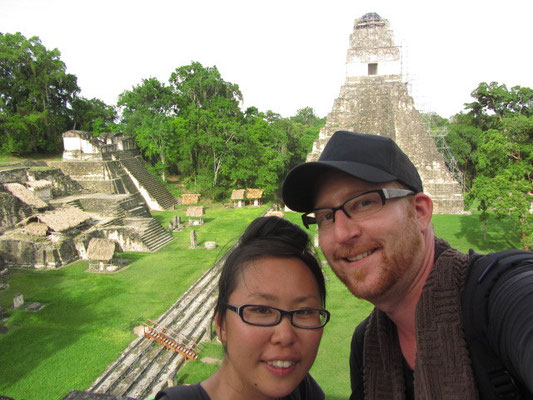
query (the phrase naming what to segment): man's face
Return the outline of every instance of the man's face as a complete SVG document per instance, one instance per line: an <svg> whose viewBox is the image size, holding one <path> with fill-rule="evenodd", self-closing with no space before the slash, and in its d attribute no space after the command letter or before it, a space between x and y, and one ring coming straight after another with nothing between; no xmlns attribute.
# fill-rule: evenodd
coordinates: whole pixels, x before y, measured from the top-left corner
<svg viewBox="0 0 533 400"><path fill-rule="evenodd" d="M388 200L382 209L375 214L361 219L350 219L340 210L335 215L335 223L319 230L320 246L330 265L336 274L355 296L366 299L374 304L401 296L407 291L414 280L423 256L423 237L416 220L414 205L408 198ZM372 190L383 188L401 187L396 183L391 183L378 185L364 182L341 173L330 173L322 177L314 207L338 206L351 197Z"/></svg>

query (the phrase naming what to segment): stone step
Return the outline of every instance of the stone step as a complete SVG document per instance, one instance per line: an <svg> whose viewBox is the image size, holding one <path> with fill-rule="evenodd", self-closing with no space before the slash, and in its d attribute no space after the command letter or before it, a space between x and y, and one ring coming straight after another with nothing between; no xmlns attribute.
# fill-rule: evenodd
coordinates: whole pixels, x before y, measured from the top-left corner
<svg viewBox="0 0 533 400"><path fill-rule="evenodd" d="M175 238L169 233L156 221L152 219L147 229L143 233L141 237L145 245L152 251L156 250Z"/></svg>
<svg viewBox="0 0 533 400"><path fill-rule="evenodd" d="M147 369L135 382L124 395L140 398L148 397L155 382L156 386L154 394L162 388L156 383L162 381L163 386L168 381L168 377L173 378L177 371L173 364L178 364L180 360L185 360L184 356L168 349L157 361L158 367ZM195 315L201 312L201 318L194 320L189 320L186 328L181 332L195 342L200 342L204 335L211 320L211 313L216 302L216 296L212 294L204 303L203 305L195 310ZM193 329L186 329L190 327Z"/></svg>
<svg viewBox="0 0 533 400"><path fill-rule="evenodd" d="M128 172L132 174L135 178L159 204L163 209L168 209L172 207L176 204L176 200L160 182L151 174L143 166L139 159L135 158L130 158L121 160L122 164Z"/></svg>
<svg viewBox="0 0 533 400"><path fill-rule="evenodd" d="M173 351L166 351L164 346L159 345L153 346L151 340L141 337L132 342L115 363L109 366L102 376L91 386L90 391L118 395L124 395L142 398L143 393L155 393L164 387L157 382L166 383L166 378L160 378L166 376L173 377L185 357ZM205 330L206 319L210 323L212 311L216 297L215 293L221 266L220 261L209 270L164 314L160 317L157 323L167 327L196 342L201 339Z"/></svg>

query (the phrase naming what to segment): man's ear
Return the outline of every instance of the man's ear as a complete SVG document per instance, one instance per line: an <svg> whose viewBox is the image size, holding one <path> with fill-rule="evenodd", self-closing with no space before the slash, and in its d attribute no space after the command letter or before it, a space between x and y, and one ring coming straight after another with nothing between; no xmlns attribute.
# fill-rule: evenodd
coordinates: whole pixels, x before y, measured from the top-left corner
<svg viewBox="0 0 533 400"><path fill-rule="evenodd" d="M431 224L431 221L433 209L433 203L430 197L423 193L417 193L414 197L414 201L415 213L418 225L421 231L426 231Z"/></svg>
<svg viewBox="0 0 533 400"><path fill-rule="evenodd" d="M221 343L224 344L226 343L226 330L223 318L222 318L218 312L217 312L215 316L215 329L218 337Z"/></svg>

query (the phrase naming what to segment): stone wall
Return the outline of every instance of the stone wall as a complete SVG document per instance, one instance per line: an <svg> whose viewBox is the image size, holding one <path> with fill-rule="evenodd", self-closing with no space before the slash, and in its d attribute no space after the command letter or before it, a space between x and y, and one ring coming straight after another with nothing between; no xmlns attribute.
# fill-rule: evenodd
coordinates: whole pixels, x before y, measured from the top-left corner
<svg viewBox="0 0 533 400"><path fill-rule="evenodd" d="M84 161L60 161L50 162L49 164L61 169L65 175L69 175L72 179L77 180L81 179L84 180L100 180L106 178L106 170L105 163L100 160L88 160Z"/></svg>
<svg viewBox="0 0 533 400"><path fill-rule="evenodd" d="M355 21L353 33L350 35L349 48L347 52L346 71L347 78L368 75L368 64L376 64L376 73L381 75L394 74L399 75L401 71L400 52L399 47L395 45L388 21L380 18L378 19L367 15L362 18Z"/></svg>
<svg viewBox="0 0 533 400"><path fill-rule="evenodd" d="M24 237L19 238L13 237L3 237L0 241L0 254L5 261L7 265L25 268L35 268L39 269L56 268L65 265L78 259L78 253L72 239L67 238L51 245L49 241L42 238L37 238L41 240L32 240L30 236Z"/></svg>
<svg viewBox="0 0 533 400"><path fill-rule="evenodd" d="M1 184L0 187L0 234L5 230L13 228L17 223L30 216L33 215L34 211L30 206L24 203L7 191L6 192Z"/></svg>
<svg viewBox="0 0 533 400"><path fill-rule="evenodd" d="M62 172L59 168L50 166L49 168L30 168L27 172L28 180L46 180L52 183L51 193L53 198L81 193L84 191L83 187Z"/></svg>
<svg viewBox="0 0 533 400"><path fill-rule="evenodd" d="M27 177L26 172L29 168L27 167L20 166L18 167L9 168L0 170L0 184L16 182L23 183L27 181Z"/></svg>

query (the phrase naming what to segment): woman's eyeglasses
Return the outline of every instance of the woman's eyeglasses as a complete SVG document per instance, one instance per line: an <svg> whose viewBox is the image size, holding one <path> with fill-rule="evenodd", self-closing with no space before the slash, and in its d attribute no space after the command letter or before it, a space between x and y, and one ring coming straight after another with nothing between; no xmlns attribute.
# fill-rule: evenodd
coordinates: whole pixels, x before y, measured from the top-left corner
<svg viewBox="0 0 533 400"><path fill-rule="evenodd" d="M279 324L284 315L288 316L292 325L299 328L308 329L317 329L326 325L330 318L330 314L326 309L304 308L293 310L284 310L274 307L269 306L248 304L237 306L226 304L226 308L238 314L245 323L257 326L274 326Z"/></svg>

